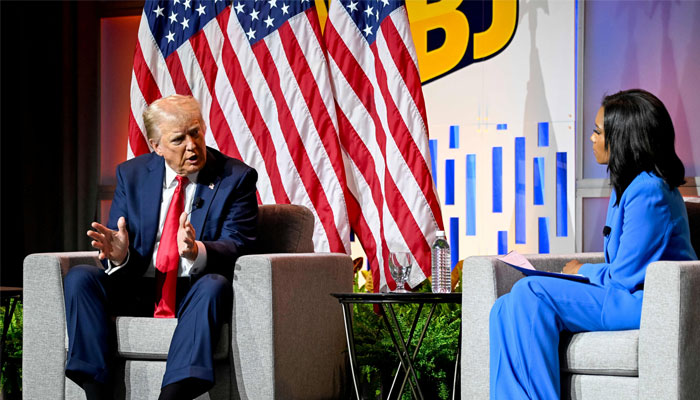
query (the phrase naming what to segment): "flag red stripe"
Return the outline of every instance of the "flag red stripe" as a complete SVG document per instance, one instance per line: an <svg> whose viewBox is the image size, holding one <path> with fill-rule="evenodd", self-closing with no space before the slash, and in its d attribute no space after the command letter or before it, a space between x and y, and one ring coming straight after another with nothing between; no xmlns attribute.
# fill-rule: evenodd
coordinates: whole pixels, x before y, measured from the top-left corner
<svg viewBox="0 0 700 400"><path fill-rule="evenodd" d="M244 77L244 73L228 36L225 34L222 52L223 66L238 103L240 110L261 153L265 162L266 170L271 182L273 194L277 203L289 204L290 200L284 188L280 174L277 168L277 159L276 150L269 131L261 114L251 90ZM222 31L226 32L226 25L221 25L224 20L228 22L228 16L218 19ZM220 14L230 13L230 7L225 11Z"/></svg>
<svg viewBox="0 0 700 400"><path fill-rule="evenodd" d="M404 45L404 42L394 24L391 18L386 18L381 25L381 29L387 46L396 66L397 66L405 83L405 87L411 95L412 99L421 115L423 125L427 128L427 120L426 111L419 73L408 50Z"/></svg>
<svg viewBox="0 0 700 400"><path fill-rule="evenodd" d="M430 266L430 249L426 239L403 197L387 167L385 171L385 194L390 211L414 257L427 276L431 275ZM376 48L376 41L370 47L375 57L375 71L379 87L386 104L389 123L393 138L399 145L399 149L402 154L406 151L410 152L409 146L413 143L408 144L407 136L410 138L410 134L405 126L404 122L394 104L387 86L387 78ZM409 163L410 168L421 167L415 163ZM383 155L386 160L386 147L383 147ZM427 169L421 172L427 175Z"/></svg>
<svg viewBox="0 0 700 400"><path fill-rule="evenodd" d="M206 84L209 90L212 100L209 117L211 126L209 130L212 134L220 150L225 154L238 159L242 159L241 155L236 145L229 125L225 118L217 96L215 92L215 82L218 69L204 31L200 31L189 39L194 53L203 75Z"/></svg>
<svg viewBox="0 0 700 400"><path fill-rule="evenodd" d="M261 68L265 68L267 72L264 77L276 103L280 124L286 128L285 140L293 161L308 195L327 235L332 252L345 252L343 244L334 221L332 209L316 173L311 163L280 85L279 73L265 41L260 41L253 46L253 51ZM289 26L288 22L283 25Z"/></svg>
<svg viewBox="0 0 700 400"><path fill-rule="evenodd" d="M366 146L342 111L338 107L337 114L341 142L369 186L373 200L377 209L379 226L374 232L368 225L365 220L360 206L355 204L356 200L352 195L348 196L347 206L351 224L367 255L372 271L375 291L379 290L379 267L376 255L376 247L374 234L378 231L381 247L383 264L381 268L387 271L389 250L384 233L384 223L383 214L385 197L383 195L381 186L375 170L374 160ZM388 285L393 288L395 284L389 272L385 276ZM370 247L372 250L372 257L370 253Z"/></svg>
<svg viewBox="0 0 700 400"><path fill-rule="evenodd" d="M151 152L144 136L135 120L133 115L133 111L130 111L129 116L129 144L134 155L137 156Z"/></svg>
<svg viewBox="0 0 700 400"><path fill-rule="evenodd" d="M162 97L161 93L153 76L144 59L140 44L141 43L137 42L134 58L134 72L141 92L147 105Z"/></svg>
<svg viewBox="0 0 700 400"><path fill-rule="evenodd" d="M172 79L175 90L177 94L186 95L192 95L192 93L184 73L179 55L177 51L175 51L168 56L165 60L167 67Z"/></svg>
<svg viewBox="0 0 700 400"><path fill-rule="evenodd" d="M318 13L315 7L311 7L305 11L307 18L314 33L316 37L317 42L321 48L326 63L328 62L327 57L327 52L325 46L325 41L323 40Z"/></svg>
<svg viewBox="0 0 700 400"><path fill-rule="evenodd" d="M329 41L329 52L338 65L343 74L375 123L377 145L383 157L386 161L386 137L379 118L374 101L374 89L369 79L339 36L332 23L328 21L326 25L326 34ZM401 195L386 167L385 166L384 183L384 195L390 212L400 230L405 241L409 245L414 256L421 269L426 270L425 254L424 247L418 238L423 238L423 242L427 245L425 238L408 206ZM390 275L386 258L383 265L387 282L389 282ZM345 147L353 160L357 162L358 158L352 152L351 148ZM376 77L379 82L387 78L383 74ZM347 133L341 129L341 137ZM377 194L373 188L373 196ZM419 241L417 245L413 242ZM380 60L376 59L375 64ZM414 237L409 235L419 235Z"/></svg>
<svg viewBox="0 0 700 400"><path fill-rule="evenodd" d="M417 146L411 134L406 125L401 112L395 104L387 85L387 78L379 56L376 43L370 46L375 56L375 61L378 84L387 108L388 124L395 142L410 171L415 178L418 185L430 207L433 215L441 215L441 213L438 202L432 187L433 183L430 170L427 165L426 161Z"/></svg>
<svg viewBox="0 0 700 400"><path fill-rule="evenodd" d="M332 122L331 117L325 104L317 83L306 60L298 55L303 53L288 22L279 28L279 36L285 51L286 56L309 110L317 132L329 157L337 178L341 182L345 183L345 172L337 135L327 134L336 130ZM342 184L345 193L346 185Z"/></svg>

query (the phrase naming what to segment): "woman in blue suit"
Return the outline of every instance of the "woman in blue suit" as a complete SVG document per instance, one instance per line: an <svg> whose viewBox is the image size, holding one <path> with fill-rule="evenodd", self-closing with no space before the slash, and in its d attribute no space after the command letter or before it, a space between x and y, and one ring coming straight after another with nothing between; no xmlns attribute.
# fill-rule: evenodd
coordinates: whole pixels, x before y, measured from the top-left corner
<svg viewBox="0 0 700 400"><path fill-rule="evenodd" d="M517 282L510 292L497 300L490 313L490 391L492 399L560 399L560 368L558 350L560 332L601 331L639 329L645 276L648 263L659 260L697 260L690 242L688 222L685 206L677 187L684 182L684 167L675 152L673 123L662 102L652 94L642 90L627 90L605 97L595 119L595 128L590 138L596 162L607 165L613 190L608 207L604 240L605 262L600 264L583 264L574 259L565 265L562 272L583 274L590 279L590 284L548 277L527 277Z"/></svg>

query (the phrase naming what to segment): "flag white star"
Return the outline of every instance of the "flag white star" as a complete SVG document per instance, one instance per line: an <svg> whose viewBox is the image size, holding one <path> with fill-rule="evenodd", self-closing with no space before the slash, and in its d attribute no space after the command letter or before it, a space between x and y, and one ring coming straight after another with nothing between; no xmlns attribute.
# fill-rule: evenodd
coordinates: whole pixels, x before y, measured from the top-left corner
<svg viewBox="0 0 700 400"><path fill-rule="evenodd" d="M172 23L176 23L177 21L177 13L174 13L174 10L169 17L169 19L171 22Z"/></svg>
<svg viewBox="0 0 700 400"><path fill-rule="evenodd" d="M270 6L270 8L272 8L277 7L276 2L278 1L276 0L269 0L268 2Z"/></svg>
<svg viewBox="0 0 700 400"><path fill-rule="evenodd" d="M259 11L255 10L253 10L250 15L252 19L252 21L257 20L260 18L258 17Z"/></svg>
<svg viewBox="0 0 700 400"><path fill-rule="evenodd" d="M168 42L168 43L172 41L174 41L174 32L169 32L169 34L165 36L167 38Z"/></svg>
<svg viewBox="0 0 700 400"><path fill-rule="evenodd" d="M363 33L364 32L366 36L368 36L372 34L372 30L370 26L368 25L363 29Z"/></svg>
<svg viewBox="0 0 700 400"><path fill-rule="evenodd" d="M366 16L371 17L373 14L373 7L372 7L368 5L366 10L364 12L368 15Z"/></svg>
<svg viewBox="0 0 700 400"><path fill-rule="evenodd" d="M349 5L348 4L348 9L352 11L357 11L357 2L351 1Z"/></svg>
<svg viewBox="0 0 700 400"><path fill-rule="evenodd" d="M180 2L180 0L173 0L174 5L175 4L179 4Z"/></svg>
<svg viewBox="0 0 700 400"><path fill-rule="evenodd" d="M206 7L202 4L200 4L200 7L195 10L199 13L199 14L201 17L204 13L205 15L205 9Z"/></svg>
<svg viewBox="0 0 700 400"><path fill-rule="evenodd" d="M164 16L163 11L165 9L159 6L154 10L156 17Z"/></svg>
<svg viewBox="0 0 700 400"><path fill-rule="evenodd" d="M379 18L379 10L378 8L375 12L375 15L378 20Z"/></svg>
<svg viewBox="0 0 700 400"><path fill-rule="evenodd" d="M251 27L247 33L246 31L246 35L247 35L249 40L254 39L255 37L255 32Z"/></svg>
<svg viewBox="0 0 700 400"><path fill-rule="evenodd" d="M244 12L244 6L243 4L239 2L234 8L236 9L236 14L238 14Z"/></svg>
<svg viewBox="0 0 700 400"><path fill-rule="evenodd" d="M190 5L191 1L192 0L186 0L184 1L184 5L185 9L187 9L191 7Z"/></svg>
<svg viewBox="0 0 700 400"><path fill-rule="evenodd" d="M189 28L189 21L188 19L183 17L183 21L180 23L182 26L183 30Z"/></svg>
<svg viewBox="0 0 700 400"><path fill-rule="evenodd" d="M273 24L274 19L269 15L268 15L267 19L264 20L266 27L271 27L275 24Z"/></svg>
<svg viewBox="0 0 700 400"><path fill-rule="evenodd" d="M289 14L288 13L288 11L289 5L284 4L281 8L283 15Z"/></svg>
<svg viewBox="0 0 700 400"><path fill-rule="evenodd" d="M384 5L384 6L388 6L389 4L389 0L381 0Z"/></svg>

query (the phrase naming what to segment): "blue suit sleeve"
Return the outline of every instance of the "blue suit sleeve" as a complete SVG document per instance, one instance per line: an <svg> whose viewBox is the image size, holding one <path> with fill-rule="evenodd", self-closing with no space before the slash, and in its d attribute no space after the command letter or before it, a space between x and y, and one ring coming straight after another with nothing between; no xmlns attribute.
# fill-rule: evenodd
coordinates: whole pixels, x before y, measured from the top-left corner
<svg viewBox="0 0 700 400"><path fill-rule="evenodd" d="M232 269L235 261L238 257L249 252L257 236L257 223L258 209L256 193L257 172L250 167L237 183L235 187L231 192L227 200L219 237L214 240L202 240L207 252L207 264L203 272L218 272L226 275L227 270Z"/></svg>
<svg viewBox="0 0 700 400"><path fill-rule="evenodd" d="M665 196L660 182L646 182L641 185L628 187L623 200L620 205L623 213L621 229L613 229L613 236L610 240L615 240L618 235L619 239L616 253L610 258L610 263L594 264L585 264L580 268L579 273L588 277L592 283L604 286L612 286L630 291L640 289L643 285L647 266L650 262L659 260L666 246L672 222L670 206Z"/></svg>

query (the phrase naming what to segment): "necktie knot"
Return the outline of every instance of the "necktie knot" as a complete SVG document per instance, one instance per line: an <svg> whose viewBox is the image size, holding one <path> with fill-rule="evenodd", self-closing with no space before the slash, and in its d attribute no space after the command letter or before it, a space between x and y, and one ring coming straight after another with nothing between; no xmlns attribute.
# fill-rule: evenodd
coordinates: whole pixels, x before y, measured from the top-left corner
<svg viewBox="0 0 700 400"><path fill-rule="evenodd" d="M184 186L188 184L189 183L189 179L185 176L176 175L175 179L177 180L178 184L178 186Z"/></svg>

